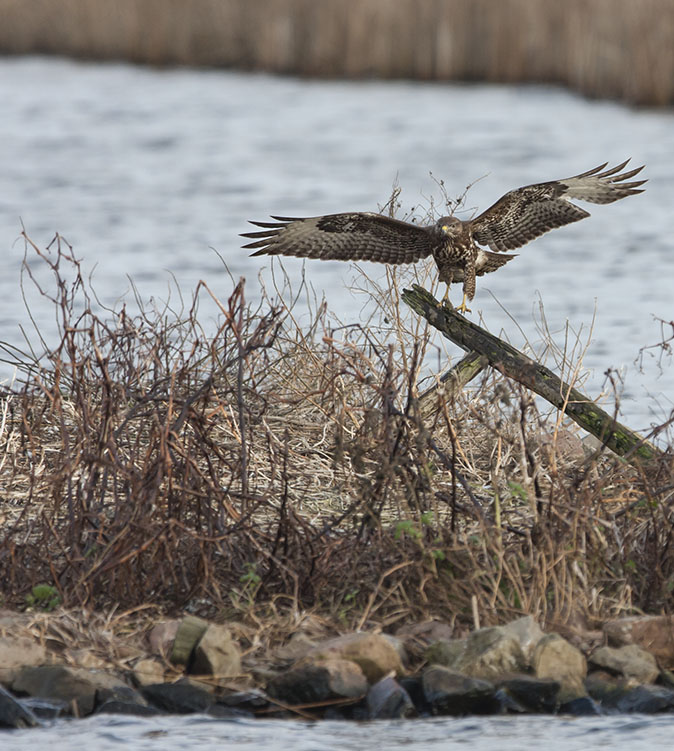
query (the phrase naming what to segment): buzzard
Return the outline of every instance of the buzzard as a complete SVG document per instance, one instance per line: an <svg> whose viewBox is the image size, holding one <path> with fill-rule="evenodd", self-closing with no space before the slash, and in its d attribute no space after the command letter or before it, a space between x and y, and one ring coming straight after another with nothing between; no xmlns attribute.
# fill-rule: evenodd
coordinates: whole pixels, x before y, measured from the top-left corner
<svg viewBox="0 0 674 751"><path fill-rule="evenodd" d="M638 188L647 180L625 182L639 173L643 166L623 172L629 160L606 170L608 162L570 178L528 185L508 192L494 204L476 217L464 221L452 216L440 218L434 225L420 226L370 212L342 213L306 218L272 217L276 222L250 222L264 230L246 233L241 236L255 240L242 247L260 249L251 255L288 255L329 260L362 260L396 264L411 263L432 255L439 269L439 278L449 286L452 282L463 282L463 301L457 309L464 314L468 310L466 301L474 298L476 277L496 270L516 256L502 252L518 248L550 230L588 217L589 213L570 201L576 199L598 204L606 204L643 191Z"/></svg>

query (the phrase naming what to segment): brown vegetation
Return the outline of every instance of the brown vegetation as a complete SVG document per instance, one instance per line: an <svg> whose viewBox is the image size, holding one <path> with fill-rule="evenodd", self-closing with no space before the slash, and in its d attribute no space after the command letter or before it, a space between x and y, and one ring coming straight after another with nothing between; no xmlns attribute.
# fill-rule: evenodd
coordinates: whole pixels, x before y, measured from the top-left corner
<svg viewBox="0 0 674 751"><path fill-rule="evenodd" d="M203 0L118 0L114 3L98 0L0 0L0 51L7 53L49 53L96 59L119 59L156 65L220 66L314 76L406 78L413 79L560 83L591 96L610 97L643 104L668 104L674 101L674 3L670 0L565 0L407 0Z"/></svg>
<svg viewBox="0 0 674 751"><path fill-rule="evenodd" d="M37 583L53 586L66 606L134 608L150 602L168 611L187 608L209 616L246 612L290 614L310 610L350 627L430 616L486 625L526 612L558 623L637 610L671 609L674 553L671 543L674 489L669 454L649 471L628 465L600 450L587 454L554 414L540 414L528 391L492 372L477 387L449 404L439 395L435 410L419 409L417 386L430 339L422 321L401 308L395 293L373 290L382 304L380 325L338 327L321 305L311 325L299 326L291 309L267 301L256 311L246 305L242 281L221 306L222 318L216 333L206 335L198 321L198 296L211 293L203 284L183 316L166 309L130 315L123 309L100 316L70 250L58 237L50 250L40 250L26 239L30 263L45 264L52 271L62 339L40 359L3 347L20 368L20 380L2 393L0 484L0 572L5 605L22 606Z"/></svg>

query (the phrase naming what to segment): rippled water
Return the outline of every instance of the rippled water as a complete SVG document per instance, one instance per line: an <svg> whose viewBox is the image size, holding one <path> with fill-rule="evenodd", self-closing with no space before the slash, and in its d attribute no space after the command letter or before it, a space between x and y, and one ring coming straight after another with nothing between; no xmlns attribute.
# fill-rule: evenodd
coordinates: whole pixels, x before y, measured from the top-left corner
<svg viewBox="0 0 674 751"><path fill-rule="evenodd" d="M660 374L654 358L647 358L644 374L633 365L641 346L660 341L660 328L655 318L674 319L673 285L674 115L669 111L627 109L617 104L587 101L557 89L388 82L320 82L216 71L162 70L30 58L0 60L0 319L3 341L21 343L20 325L29 326L19 287L21 221L34 241L45 246L57 230L72 244L103 303L114 304L129 293L131 276L142 299L165 299L173 276L186 296L202 278L224 299L233 286L217 253L225 260L233 277L247 276L249 296L258 295L257 273L271 264L268 259L250 259L240 246L247 219L276 215L308 215L346 210L372 210L387 200L396 177L402 187L403 210L424 214L430 200L443 201L437 180L443 180L450 196L459 195L468 184L486 175L469 190L467 209L486 207L507 190L530 182L567 176L607 160L615 162L629 156L647 165L648 192L609 206L593 206L591 218L538 239L500 272L479 280L474 310L492 331L504 330L515 345L540 339L535 319L541 301L556 342L563 346L566 322L587 341L595 310L596 318L585 363L594 373L586 387L593 397L601 392L607 368L627 368L623 416L636 429L664 419L672 407L674 391L671 368ZM314 261L306 264L306 278L345 321L358 320L364 300L346 289L354 273L347 265ZM32 313L46 340L54 342L54 311L26 285ZM284 264L295 283L301 275L302 262L291 258Z"/></svg>
<svg viewBox="0 0 674 751"><path fill-rule="evenodd" d="M310 751L363 751L374 748L387 750L417 748L426 751L447 751L451 749L470 749L474 751L518 751L544 748L548 751L583 751L606 748L618 749L629 747L630 751L650 751L654 748L669 748L674 731L674 716L618 716L595 718L572 718L539 716L517 717L512 716L457 719L445 718L411 721L380 721L373 723L322 722L310 723L295 721L252 720L225 721L202 716L159 718L131 718L120 716L102 716L73 722L61 721L49 728L1 732L0 741L15 751L31 751L36 748L48 748L52 751L106 751L120 748L145 749L237 750Z"/></svg>

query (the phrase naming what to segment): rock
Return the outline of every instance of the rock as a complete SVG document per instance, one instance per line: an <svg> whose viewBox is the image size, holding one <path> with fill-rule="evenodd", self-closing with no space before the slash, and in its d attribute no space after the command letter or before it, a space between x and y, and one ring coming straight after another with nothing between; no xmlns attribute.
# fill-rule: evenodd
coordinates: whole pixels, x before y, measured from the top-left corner
<svg viewBox="0 0 674 751"><path fill-rule="evenodd" d="M392 637L386 635L370 633L352 633L322 642L308 652L307 658L314 662L324 659L335 659L348 660L357 664L371 685L392 672L399 676L403 674L403 668L401 659L399 642Z"/></svg>
<svg viewBox="0 0 674 751"><path fill-rule="evenodd" d="M583 682L587 672L587 664L584 656L579 650L557 634L551 633L543 636L539 641L533 653L532 664L537 678L554 680L560 683L559 702L565 703L577 698L588 695Z"/></svg>
<svg viewBox="0 0 674 751"><path fill-rule="evenodd" d="M162 662L157 657L147 657L139 660L134 663L131 674L134 682L138 686L142 686L160 683L164 682L165 674L165 670Z"/></svg>
<svg viewBox="0 0 674 751"><path fill-rule="evenodd" d="M77 648L73 649L66 649L62 654L61 659L68 664L78 668L93 669L104 669L109 666L106 662L89 649L83 648Z"/></svg>
<svg viewBox="0 0 674 751"><path fill-rule="evenodd" d="M416 712L411 699L406 690L392 677L385 677L370 687L366 699L370 719L390 719L407 718L415 716Z"/></svg>
<svg viewBox="0 0 674 751"><path fill-rule="evenodd" d="M634 686L632 681L621 676L617 676L606 671L600 670L593 670L587 677L585 681L585 685L589 694L595 701L600 702L603 707L609 709L617 709L618 703L625 695L631 691Z"/></svg>
<svg viewBox="0 0 674 751"><path fill-rule="evenodd" d="M35 727L41 724L33 712L29 709L25 707L8 691L0 686L0 727L13 728L22 728Z"/></svg>
<svg viewBox="0 0 674 751"><path fill-rule="evenodd" d="M239 675L241 671L241 654L238 645L233 641L231 633L226 626L210 623L195 648L193 661L190 666L190 672L198 674L206 674L221 677L229 677Z"/></svg>
<svg viewBox="0 0 674 751"><path fill-rule="evenodd" d="M153 654L159 655L167 659L173 648L173 644L181 622L180 620L172 620L158 623L152 629L149 634L149 641L150 649Z"/></svg>
<svg viewBox="0 0 674 751"><path fill-rule="evenodd" d="M364 696L368 689L368 682L360 667L353 661L335 658L319 660L315 662L301 662L291 669L276 676L267 684L267 693L272 697L288 705L306 704L341 698L353 698Z"/></svg>
<svg viewBox="0 0 674 751"><path fill-rule="evenodd" d="M432 643L426 650L424 654L424 658L428 664L436 664L451 668L454 668L458 665L466 650L467 639L440 639Z"/></svg>
<svg viewBox="0 0 674 751"><path fill-rule="evenodd" d="M432 713L438 715L491 714L499 711L501 706L496 694L495 686L490 682L482 679L468 677L458 672L442 666L435 665L424 670L422 678L425 699L431 707Z"/></svg>
<svg viewBox="0 0 674 751"><path fill-rule="evenodd" d="M128 688L124 682L116 675L101 671L94 671L57 665L47 665L35 667L29 667L19 671L12 683L12 691L30 696L63 701L69 704L71 712L77 716L85 716L93 712L96 702L97 692L107 689Z"/></svg>
<svg viewBox="0 0 674 751"><path fill-rule="evenodd" d="M195 648L209 627L209 623L203 619L196 616L188 615L182 619L176 632L169 658L172 663L178 665L190 665Z"/></svg>
<svg viewBox="0 0 674 751"><path fill-rule="evenodd" d="M602 630L594 630L582 629L576 631L572 637L568 639L585 654L589 654L601 646L605 644L606 639Z"/></svg>
<svg viewBox="0 0 674 751"><path fill-rule="evenodd" d="M27 636L6 636L0 636L0 684L10 686L19 668L41 665L47 661L47 653L44 645Z"/></svg>
<svg viewBox="0 0 674 751"><path fill-rule="evenodd" d="M530 665L535 648L539 641L544 635L537 621L531 616L525 616L509 623L502 627L505 633L513 636L518 640L523 654L528 665Z"/></svg>
<svg viewBox="0 0 674 751"><path fill-rule="evenodd" d="M396 631L395 635L402 643L406 653L412 656L415 660L421 658L427 648L434 643L441 641L451 641L453 636L453 630L451 626L444 621L432 620L419 623L405 624Z"/></svg>
<svg viewBox="0 0 674 751"><path fill-rule="evenodd" d="M410 676L406 676L400 679L399 683L409 696L418 714L427 715L431 714L432 709L425 696L423 685L423 678L422 673Z"/></svg>
<svg viewBox="0 0 674 751"><path fill-rule="evenodd" d="M303 631L299 631L291 636L287 643L275 651L274 656L279 659L286 660L296 660L306 656L309 651L317 646L317 641L309 636Z"/></svg>
<svg viewBox="0 0 674 751"><path fill-rule="evenodd" d="M533 712L550 713L554 712L557 706L557 700L560 689L559 682L549 679L540 679L529 676L519 676L502 681L499 686L506 694L525 710Z"/></svg>
<svg viewBox="0 0 674 751"><path fill-rule="evenodd" d="M629 644L637 644L653 655L663 669L674 669L674 617L665 615L658 616L632 616L606 622L603 627L609 646L619 647Z"/></svg>
<svg viewBox="0 0 674 751"><path fill-rule="evenodd" d="M22 706L28 709L37 717L41 720L52 720L68 713L70 708L69 703L62 701L43 699L36 697L25 697L20 700Z"/></svg>
<svg viewBox="0 0 674 751"><path fill-rule="evenodd" d="M642 713L649 714L674 711L674 691L666 687L649 685L635 687L625 694L617 703L616 708L621 712Z"/></svg>
<svg viewBox="0 0 674 751"><path fill-rule="evenodd" d="M670 688L674 688L674 672L667 670L662 670L660 674L660 682L665 686Z"/></svg>
<svg viewBox="0 0 674 751"><path fill-rule="evenodd" d="M101 687L96 690L96 707L97 711L101 704L111 702L119 702L134 705L147 706L147 701L139 691L125 684L120 685L119 684L106 687Z"/></svg>
<svg viewBox="0 0 674 751"><path fill-rule="evenodd" d="M501 627L489 627L475 630L467 637L465 649L454 667L460 672L475 678L493 679L509 674L523 672L527 666L527 662L525 658L518 638Z"/></svg>
<svg viewBox="0 0 674 751"><path fill-rule="evenodd" d="M589 660L592 664L620 674L627 678L632 678L643 684L653 683L657 678L660 672L655 659L652 654L636 644L629 644L622 647L601 647L594 651Z"/></svg>
<svg viewBox="0 0 674 751"><path fill-rule="evenodd" d="M214 698L209 691L186 680L181 680L175 683L163 683L147 685L141 688L141 693L148 702L155 707L171 714L187 714L207 711L214 702Z"/></svg>
<svg viewBox="0 0 674 751"><path fill-rule="evenodd" d="M253 712L258 709L268 706L270 702L269 698L262 690L253 688L252 689L230 693L222 696L217 699L218 704L248 712Z"/></svg>
<svg viewBox="0 0 674 751"><path fill-rule="evenodd" d="M560 714L567 714L575 716L599 715L602 713L600 708L594 700L588 696L583 696L571 700L560 705L558 712Z"/></svg>

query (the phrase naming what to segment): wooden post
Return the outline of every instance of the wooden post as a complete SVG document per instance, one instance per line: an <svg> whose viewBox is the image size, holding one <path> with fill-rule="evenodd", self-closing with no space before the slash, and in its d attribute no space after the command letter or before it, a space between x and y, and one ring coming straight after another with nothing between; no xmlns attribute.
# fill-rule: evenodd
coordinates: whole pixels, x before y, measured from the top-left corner
<svg viewBox="0 0 674 751"><path fill-rule="evenodd" d="M550 370L470 321L450 307L442 305L428 291L416 285L410 290L404 290L402 298L413 310L427 319L429 323L446 337L465 350L483 355L491 366L535 392L564 412L584 429L591 433L616 454L631 461L640 460L651 461L661 456L661 452L644 438L621 424L575 388L563 382Z"/></svg>

